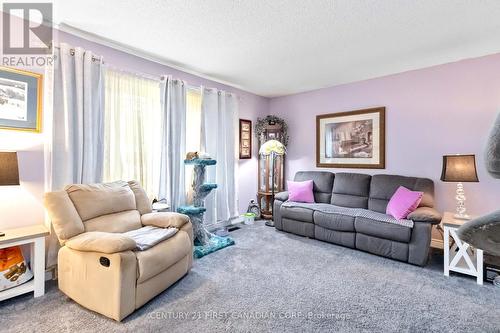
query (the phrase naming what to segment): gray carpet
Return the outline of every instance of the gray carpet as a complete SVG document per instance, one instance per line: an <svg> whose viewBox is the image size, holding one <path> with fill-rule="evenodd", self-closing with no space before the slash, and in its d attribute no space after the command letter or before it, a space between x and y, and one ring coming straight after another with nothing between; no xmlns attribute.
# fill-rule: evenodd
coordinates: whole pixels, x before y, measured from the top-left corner
<svg viewBox="0 0 500 333"><path fill-rule="evenodd" d="M190 274L120 323L115 322L81 307L59 292L54 284L49 284L46 295L36 300L27 295L0 303L0 330L6 332L154 332L218 332L222 331L241 332L281 331L296 332L319 331L424 331L457 332L473 331L500 332L500 290L489 284L477 286L474 279L457 275L445 278L442 273L442 256L434 256L430 265L425 268L417 267L334 245L285 233L266 227L259 221L256 225L245 227L231 233L237 244L196 261Z"/></svg>

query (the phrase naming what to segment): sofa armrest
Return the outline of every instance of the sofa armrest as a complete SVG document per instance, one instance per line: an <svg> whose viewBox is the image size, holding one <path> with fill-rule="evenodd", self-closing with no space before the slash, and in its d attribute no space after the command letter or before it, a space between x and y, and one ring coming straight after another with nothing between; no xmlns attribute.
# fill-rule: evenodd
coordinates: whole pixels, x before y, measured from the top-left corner
<svg viewBox="0 0 500 333"><path fill-rule="evenodd" d="M65 246L74 250L86 252L97 252L109 254L117 253L125 251L136 249L136 242L131 238L118 233L96 232L85 232L66 241Z"/></svg>
<svg viewBox="0 0 500 333"><path fill-rule="evenodd" d="M179 229L186 224L190 222L189 216L183 214L171 212L157 212L155 213L148 213L141 216L141 223L145 226L153 226L163 228L173 227Z"/></svg>
<svg viewBox="0 0 500 333"><path fill-rule="evenodd" d="M275 195L275 199L278 200L283 201L283 202L288 200L288 191L282 191L284 192L280 192L276 194Z"/></svg>
<svg viewBox="0 0 500 333"><path fill-rule="evenodd" d="M429 207L418 207L416 210L409 214L407 218L414 221L431 223L432 224L438 224L441 222L442 216L436 209Z"/></svg>

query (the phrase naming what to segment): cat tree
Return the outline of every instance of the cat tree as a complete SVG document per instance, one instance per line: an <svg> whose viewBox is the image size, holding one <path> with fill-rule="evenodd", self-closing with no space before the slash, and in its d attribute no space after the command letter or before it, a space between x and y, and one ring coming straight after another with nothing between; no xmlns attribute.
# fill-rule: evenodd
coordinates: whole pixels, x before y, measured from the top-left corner
<svg viewBox="0 0 500 333"><path fill-rule="evenodd" d="M194 257L199 258L235 243L233 239L229 237L220 237L208 231L204 225L204 214L206 210L204 202L208 194L213 190L217 188L217 184L213 183L205 183L206 175L206 167L216 165L216 160L212 159L202 159L197 158L189 160L185 160L184 165L194 165L194 174L192 186L194 192L193 201L193 205L189 206L182 206L177 209L177 212L188 215L190 218L193 226L194 242L195 247L194 252Z"/></svg>

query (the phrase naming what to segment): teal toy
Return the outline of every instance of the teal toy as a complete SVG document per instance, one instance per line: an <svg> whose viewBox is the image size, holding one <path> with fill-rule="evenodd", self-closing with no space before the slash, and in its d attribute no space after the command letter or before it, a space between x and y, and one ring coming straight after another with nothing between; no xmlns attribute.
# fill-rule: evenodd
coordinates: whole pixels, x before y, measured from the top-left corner
<svg viewBox="0 0 500 333"><path fill-rule="evenodd" d="M184 161L185 165L194 165L194 174L192 186L194 193L192 206L181 206L176 211L189 216L193 226L193 234L195 239L194 243L195 247L194 252L194 257L199 258L235 243L233 239L229 237L220 237L206 230L204 223L204 214L206 210L204 202L209 193L217 188L217 184L213 183L205 183L206 175L205 168L216 164L216 160L212 159L193 159Z"/></svg>

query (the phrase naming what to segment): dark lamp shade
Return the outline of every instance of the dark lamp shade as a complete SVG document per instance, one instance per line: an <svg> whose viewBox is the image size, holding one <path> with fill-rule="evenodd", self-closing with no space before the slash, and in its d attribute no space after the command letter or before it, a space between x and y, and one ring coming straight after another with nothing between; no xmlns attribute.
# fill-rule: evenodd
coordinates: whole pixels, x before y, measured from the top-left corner
<svg viewBox="0 0 500 333"><path fill-rule="evenodd" d="M475 155L444 155L443 158L443 164L442 169L441 180L447 182L479 182L476 169Z"/></svg>
<svg viewBox="0 0 500 333"><path fill-rule="evenodd" d="M17 153L15 152L0 152L0 186L13 185L20 185L19 180L18 164Z"/></svg>

